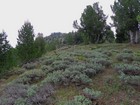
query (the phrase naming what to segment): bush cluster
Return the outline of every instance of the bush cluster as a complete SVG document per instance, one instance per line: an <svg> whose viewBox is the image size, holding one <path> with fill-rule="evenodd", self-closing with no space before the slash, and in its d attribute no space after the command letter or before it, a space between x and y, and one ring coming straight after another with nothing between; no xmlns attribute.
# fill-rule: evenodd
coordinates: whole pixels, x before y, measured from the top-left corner
<svg viewBox="0 0 140 105"><path fill-rule="evenodd" d="M100 64L106 67L109 67L111 64L111 60L110 60L107 58L93 58L95 59L90 60L94 63Z"/></svg>
<svg viewBox="0 0 140 105"><path fill-rule="evenodd" d="M9 85L4 89L3 94L0 98L0 105L43 105L41 104L49 105L53 103L53 95L54 91L53 87L49 84L45 84L41 86L34 85L32 86L20 84L11 84Z"/></svg>
<svg viewBox="0 0 140 105"><path fill-rule="evenodd" d="M129 62L133 61L135 57L132 51L128 49L124 49L123 51L119 53L116 57L118 61Z"/></svg>
<svg viewBox="0 0 140 105"><path fill-rule="evenodd" d="M83 85L91 83L91 79L87 76L86 75L81 73L78 71L72 71L67 70L63 71L56 71L47 75L47 79L46 77L44 81L43 79L43 83L50 83L54 85L71 85L69 84L73 83L77 85Z"/></svg>
<svg viewBox="0 0 140 105"><path fill-rule="evenodd" d="M87 88L86 88L82 90L84 91L83 92L84 96L93 101L99 99L100 98L102 94L101 95L101 91L95 91L91 89Z"/></svg>
<svg viewBox="0 0 140 105"><path fill-rule="evenodd" d="M39 64L38 62L29 62L31 63L27 63L22 66L24 68L28 70L35 69L36 69Z"/></svg>
<svg viewBox="0 0 140 105"><path fill-rule="evenodd" d="M118 72L119 70L120 76L120 78L123 83L128 84L140 86L140 66L139 66L132 64L117 64L119 65L115 65L115 68Z"/></svg>
<svg viewBox="0 0 140 105"><path fill-rule="evenodd" d="M22 74L16 79L12 82L16 83L29 84L31 84L37 82L45 77L45 74L42 70L36 69L28 71L27 71Z"/></svg>
<svg viewBox="0 0 140 105"><path fill-rule="evenodd" d="M66 103L65 105L92 105L92 101L85 97L86 96L80 95L79 96L75 96L73 100Z"/></svg>
<svg viewBox="0 0 140 105"><path fill-rule="evenodd" d="M140 86L140 76L127 75L123 73L120 75L120 77L121 81L126 84L129 84L135 86Z"/></svg>
<svg viewBox="0 0 140 105"><path fill-rule="evenodd" d="M75 96L74 95L74 99L70 101L69 101L64 105L93 105L95 104L92 104L96 102L96 104L97 104L99 103L95 101L97 101L101 96L101 92L99 91L95 91L91 89L87 88L85 88L84 90L83 88L83 93L81 95Z"/></svg>
<svg viewBox="0 0 140 105"><path fill-rule="evenodd" d="M75 62L73 63L69 61L64 61L56 60L58 61L54 61L50 66L43 66L42 70L47 73L47 77L45 78L44 82L48 82L53 84L56 85L70 85L72 83L78 85L82 85L89 84L91 82L91 78L97 74L98 73L104 70L104 66L100 64L91 62L87 63L79 62Z"/></svg>
<svg viewBox="0 0 140 105"><path fill-rule="evenodd" d="M117 64L116 66L115 64L115 69L120 72L122 72L127 75L140 75L140 67L132 64Z"/></svg>
<svg viewBox="0 0 140 105"><path fill-rule="evenodd" d="M51 83L58 86L59 85L69 85L72 83L76 85L83 85L88 84L91 82L91 78L97 74L98 73L102 71L107 67L111 65L111 62L105 54L99 53L93 53L93 51L82 50L82 51L77 50L69 53L63 52L61 54L57 54L60 56L58 57L52 57L54 58L48 57L44 57L47 59L43 59L43 62L45 62L41 67L41 68L47 75L47 76L44 81L45 82ZM97 59L100 58L99 60Z"/></svg>

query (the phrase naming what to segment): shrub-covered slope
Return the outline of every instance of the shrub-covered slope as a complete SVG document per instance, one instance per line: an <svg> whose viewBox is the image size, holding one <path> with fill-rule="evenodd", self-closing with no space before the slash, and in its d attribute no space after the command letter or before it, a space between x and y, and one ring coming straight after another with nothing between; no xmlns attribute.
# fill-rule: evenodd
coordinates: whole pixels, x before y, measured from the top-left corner
<svg viewBox="0 0 140 105"><path fill-rule="evenodd" d="M139 54L138 47L134 47L129 45L124 44L120 45L121 44L114 44L110 45L106 44L104 45L95 45L73 46L66 48L62 48L48 53L43 56L36 61L31 63L25 64L20 68L15 68L0 79L0 105L98 105L96 104L103 105L108 105L106 104L115 105L136 105L140 102L139 98L140 94L140 67L139 58L140 58Z"/></svg>

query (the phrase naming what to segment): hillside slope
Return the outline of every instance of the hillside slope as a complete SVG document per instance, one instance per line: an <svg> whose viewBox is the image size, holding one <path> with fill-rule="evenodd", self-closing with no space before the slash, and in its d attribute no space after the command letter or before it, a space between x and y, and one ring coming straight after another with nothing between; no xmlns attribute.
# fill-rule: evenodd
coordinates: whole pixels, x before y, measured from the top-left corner
<svg viewBox="0 0 140 105"><path fill-rule="evenodd" d="M0 105L139 105L140 101L140 50L139 52L140 45L118 44L101 44L96 45L79 45L64 47L48 53L44 55L36 61L34 62L23 65L21 68L15 68L0 79Z"/></svg>

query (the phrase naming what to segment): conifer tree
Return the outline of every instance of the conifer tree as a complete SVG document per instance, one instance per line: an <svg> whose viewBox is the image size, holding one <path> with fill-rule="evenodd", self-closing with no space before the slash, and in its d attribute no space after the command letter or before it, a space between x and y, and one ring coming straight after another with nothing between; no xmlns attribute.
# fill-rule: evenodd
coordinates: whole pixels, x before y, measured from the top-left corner
<svg viewBox="0 0 140 105"><path fill-rule="evenodd" d="M26 21L19 31L18 30L18 35L17 44L18 54L20 58L23 62L28 62L34 58L35 58L35 51L34 44L34 40L35 34L34 36L34 31L33 27L30 22Z"/></svg>
<svg viewBox="0 0 140 105"><path fill-rule="evenodd" d="M0 68L2 68L6 67L6 63L8 62L6 58L7 58L8 51L9 51L11 47L9 43L9 41L7 41L7 36L5 32L3 31L4 32L0 33ZM0 71L1 71L1 70L0 69Z"/></svg>

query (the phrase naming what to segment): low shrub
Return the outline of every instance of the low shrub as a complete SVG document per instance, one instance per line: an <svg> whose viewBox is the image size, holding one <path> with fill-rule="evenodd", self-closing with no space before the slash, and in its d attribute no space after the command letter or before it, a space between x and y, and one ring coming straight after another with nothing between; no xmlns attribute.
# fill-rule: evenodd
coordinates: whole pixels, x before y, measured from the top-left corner
<svg viewBox="0 0 140 105"><path fill-rule="evenodd" d="M84 69L84 73L91 78L91 77L96 75L98 73L104 70L105 67L103 65L96 63L87 63L86 65L86 69Z"/></svg>
<svg viewBox="0 0 140 105"><path fill-rule="evenodd" d="M123 49L122 53L133 53L133 51L129 49Z"/></svg>
<svg viewBox="0 0 140 105"><path fill-rule="evenodd" d="M98 64L100 64L106 67L109 67L111 64L111 60L110 60L106 58L95 58L91 60L93 61L91 62Z"/></svg>
<svg viewBox="0 0 140 105"><path fill-rule="evenodd" d="M135 65L127 64L117 64L117 66L116 64L114 68L116 68L114 69L121 73L122 72L127 75L140 75L140 67Z"/></svg>
<svg viewBox="0 0 140 105"><path fill-rule="evenodd" d="M132 65L140 67L140 62L136 61L134 61L133 60Z"/></svg>
<svg viewBox="0 0 140 105"><path fill-rule="evenodd" d="M51 66L43 65L42 64L41 69L45 74L47 74L53 72L54 70Z"/></svg>
<svg viewBox="0 0 140 105"><path fill-rule="evenodd" d="M82 73L84 73L82 72L86 69L86 65L82 63L74 63L76 64L72 65L68 68L66 69L69 71L73 72L74 71L78 71Z"/></svg>
<svg viewBox="0 0 140 105"><path fill-rule="evenodd" d="M29 84L31 84L37 82L45 77L45 73L41 70L36 69L28 71L27 71L19 76L16 80L12 81L15 83Z"/></svg>
<svg viewBox="0 0 140 105"><path fill-rule="evenodd" d="M36 69L39 64L38 62L29 62L31 63L24 64L22 67L28 70L35 69Z"/></svg>
<svg viewBox="0 0 140 105"><path fill-rule="evenodd" d="M123 83L132 85L136 86L140 86L140 76L135 76L125 75L123 72L120 77L120 78Z"/></svg>
<svg viewBox="0 0 140 105"><path fill-rule="evenodd" d="M18 99L23 97L24 99L26 97L27 91L27 89L30 87L28 85L18 84L11 84L9 85L3 90L3 94L0 98L0 105L14 105L17 100Z"/></svg>
<svg viewBox="0 0 140 105"><path fill-rule="evenodd" d="M102 94L101 95L101 91L95 91L91 89L87 88L86 88L84 89L83 90L83 95L87 98L93 101L99 99L100 98Z"/></svg>
<svg viewBox="0 0 140 105"><path fill-rule="evenodd" d="M27 71L26 69L22 68L15 70L12 72L17 75L19 75Z"/></svg>
<svg viewBox="0 0 140 105"><path fill-rule="evenodd" d="M52 58L48 58L47 60L47 58L43 60L42 63L44 65L51 65L54 61L56 59Z"/></svg>
<svg viewBox="0 0 140 105"><path fill-rule="evenodd" d="M108 56L108 57L112 56L112 53L109 51L102 51L102 54L104 54Z"/></svg>
<svg viewBox="0 0 140 105"><path fill-rule="evenodd" d="M16 100L14 105L27 105L27 101L26 103L27 100L22 98L19 98Z"/></svg>
<svg viewBox="0 0 140 105"><path fill-rule="evenodd" d="M116 58L118 61L130 62L134 60L134 55L131 53L119 53Z"/></svg>
<svg viewBox="0 0 140 105"><path fill-rule="evenodd" d="M45 105L43 104L48 105L53 104L54 101L53 100L54 89L53 88L50 84L45 84L41 86L34 85L30 87L29 85L17 84L11 84L7 86L3 92L3 94L0 98L0 105Z"/></svg>
<svg viewBox="0 0 140 105"><path fill-rule="evenodd" d="M53 97L52 97L54 93L54 91L53 87L49 84L45 84L39 87L35 86L30 87L27 91L28 92L27 97L28 97L27 101L29 105L45 105L43 104L48 105L50 105L54 103Z"/></svg>
<svg viewBox="0 0 140 105"><path fill-rule="evenodd" d="M81 73L82 72L76 71L72 71L67 70L63 71L54 71L54 72L47 75L47 79L46 77L45 80L43 82L51 83L52 84L57 86L60 85L68 85L72 83L78 85L82 85L91 83L92 80L87 76L86 75Z"/></svg>
<svg viewBox="0 0 140 105"><path fill-rule="evenodd" d="M61 71L55 71L53 72L48 74L46 78L42 81L43 85L45 83L50 83L54 85L61 85L63 81L64 75L63 77L63 72Z"/></svg>
<svg viewBox="0 0 140 105"><path fill-rule="evenodd" d="M61 61L63 60L59 61L54 61L51 66L52 66L54 70L65 70L67 67L68 69L68 67L70 64L70 62L66 61Z"/></svg>
<svg viewBox="0 0 140 105"><path fill-rule="evenodd" d="M75 96L73 100L66 103L65 105L92 105L92 101L91 101L87 98L85 96L79 95L80 96Z"/></svg>

